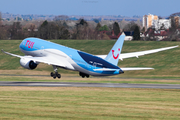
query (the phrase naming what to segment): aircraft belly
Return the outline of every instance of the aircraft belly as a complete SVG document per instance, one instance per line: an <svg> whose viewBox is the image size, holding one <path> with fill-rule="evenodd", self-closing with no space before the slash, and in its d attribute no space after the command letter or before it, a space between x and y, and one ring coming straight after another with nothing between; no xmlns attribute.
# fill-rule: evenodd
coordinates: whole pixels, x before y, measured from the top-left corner
<svg viewBox="0 0 180 120"><path fill-rule="evenodd" d="M94 76L105 76L114 75L116 74L112 74L115 72L109 71L95 71L92 69L88 69L84 68L73 61L71 63L77 72L78 71L79 71L86 74Z"/></svg>
<svg viewBox="0 0 180 120"><path fill-rule="evenodd" d="M46 55L52 57L58 61L60 61L66 66L65 69L74 70L75 70L73 66L71 65L70 60L71 58L63 52L59 50L53 49L46 49L44 50L46 53Z"/></svg>
<svg viewBox="0 0 180 120"><path fill-rule="evenodd" d="M35 57L42 57L46 55L41 53L43 53L43 51L41 50L31 51L27 51L20 48L20 49L25 55L29 55Z"/></svg>

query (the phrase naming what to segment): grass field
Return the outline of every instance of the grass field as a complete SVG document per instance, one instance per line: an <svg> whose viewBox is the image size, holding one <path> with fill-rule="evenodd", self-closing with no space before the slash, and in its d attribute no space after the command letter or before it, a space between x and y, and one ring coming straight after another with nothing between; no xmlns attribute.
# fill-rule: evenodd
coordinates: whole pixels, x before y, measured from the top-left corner
<svg viewBox="0 0 180 120"><path fill-rule="evenodd" d="M26 120L31 119L39 119L37 120L46 119L50 120L61 119L71 119L75 120L86 119L96 119L109 120L114 119L129 120L133 119L144 120L161 119L166 120L173 119L177 120L180 119L180 90L149 89L135 89L127 88L129 89L119 88L84 88L68 87L70 88L62 87L59 88L57 87L0 87L0 119L13 119L17 120L24 119Z"/></svg>

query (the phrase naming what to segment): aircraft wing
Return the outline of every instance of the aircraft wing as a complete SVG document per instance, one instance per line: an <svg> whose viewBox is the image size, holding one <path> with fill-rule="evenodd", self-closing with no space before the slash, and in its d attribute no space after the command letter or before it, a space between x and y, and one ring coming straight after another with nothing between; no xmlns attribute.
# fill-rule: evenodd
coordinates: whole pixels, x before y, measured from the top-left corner
<svg viewBox="0 0 180 120"><path fill-rule="evenodd" d="M23 59L27 59L32 60L37 63L45 63L49 65L54 65L63 67L67 67L66 66L63 62L63 61L58 60L55 58L52 57L54 56L48 57L49 56L40 57L26 56L22 56L14 54L7 52L4 51L4 50L0 50L4 53L12 56L18 57Z"/></svg>
<svg viewBox="0 0 180 120"><path fill-rule="evenodd" d="M174 46L162 48L150 50L142 51L138 52L126 53L121 53L119 59L122 60L126 58L137 57L138 59L139 56L143 56L144 55L158 52L166 50L171 49L178 47L178 45L176 46ZM102 58L105 59L107 55L97 55L97 56Z"/></svg>
<svg viewBox="0 0 180 120"><path fill-rule="evenodd" d="M18 55L7 52L6 52L2 49L1 51L6 54L17 57L22 58L20 57L24 57L19 55Z"/></svg>

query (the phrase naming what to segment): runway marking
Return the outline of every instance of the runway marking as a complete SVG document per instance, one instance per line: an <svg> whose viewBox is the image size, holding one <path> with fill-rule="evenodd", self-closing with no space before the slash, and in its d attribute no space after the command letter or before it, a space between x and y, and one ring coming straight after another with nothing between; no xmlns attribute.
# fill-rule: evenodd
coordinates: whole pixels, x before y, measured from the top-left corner
<svg viewBox="0 0 180 120"><path fill-rule="evenodd" d="M67 86L71 84L50 84L38 83L31 83L27 85L34 86ZM25 83L25 85L26 85L26 84Z"/></svg>

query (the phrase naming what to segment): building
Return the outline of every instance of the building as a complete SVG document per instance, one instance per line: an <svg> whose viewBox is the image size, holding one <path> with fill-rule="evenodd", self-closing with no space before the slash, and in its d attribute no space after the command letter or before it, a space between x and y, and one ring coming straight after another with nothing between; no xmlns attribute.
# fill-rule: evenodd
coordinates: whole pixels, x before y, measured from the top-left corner
<svg viewBox="0 0 180 120"><path fill-rule="evenodd" d="M171 19L159 19L158 16L150 14L148 15L143 16L143 26L145 29L146 30L151 27L151 28L155 28L155 30L160 30L164 29L165 30L170 28L171 26Z"/></svg>
<svg viewBox="0 0 180 120"><path fill-rule="evenodd" d="M160 19L156 20L153 20L153 23L152 28L155 28L155 30L163 30L161 29L165 30L169 29L171 26L171 19Z"/></svg>
<svg viewBox="0 0 180 120"><path fill-rule="evenodd" d="M155 31L154 34L154 38L158 41L163 40L168 38L169 31L162 30L160 31Z"/></svg>
<svg viewBox="0 0 180 120"><path fill-rule="evenodd" d="M124 34L126 35L124 40L127 41L132 41L133 40L133 36L134 32L132 31L125 31Z"/></svg>
<svg viewBox="0 0 180 120"><path fill-rule="evenodd" d="M146 30L150 27L154 26L153 25L154 20L158 20L158 16L150 14L148 15L143 16L143 26L145 29Z"/></svg>
<svg viewBox="0 0 180 120"><path fill-rule="evenodd" d="M180 17L178 16L174 16L174 17L176 28L178 28L180 23L180 19L179 21Z"/></svg>

